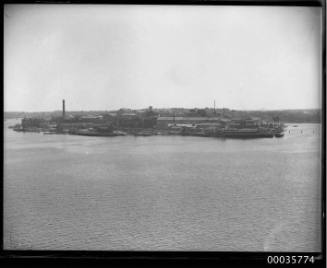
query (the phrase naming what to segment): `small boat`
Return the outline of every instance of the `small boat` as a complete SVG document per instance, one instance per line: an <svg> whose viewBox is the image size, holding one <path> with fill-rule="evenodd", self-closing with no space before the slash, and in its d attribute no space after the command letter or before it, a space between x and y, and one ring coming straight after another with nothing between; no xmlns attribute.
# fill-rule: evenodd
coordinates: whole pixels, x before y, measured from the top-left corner
<svg viewBox="0 0 327 268"><path fill-rule="evenodd" d="M142 131L134 132L135 137L136 136L150 136L157 135L157 133L153 130L140 130Z"/></svg>
<svg viewBox="0 0 327 268"><path fill-rule="evenodd" d="M275 137L279 138L284 136L284 133L280 132L281 133L277 133L276 132Z"/></svg>
<svg viewBox="0 0 327 268"><path fill-rule="evenodd" d="M24 132L26 131L22 128L13 128L14 131L19 132Z"/></svg>
<svg viewBox="0 0 327 268"><path fill-rule="evenodd" d="M114 131L112 132L114 136L125 136L128 134L126 132L120 131L116 130L118 131Z"/></svg>
<svg viewBox="0 0 327 268"><path fill-rule="evenodd" d="M46 131L42 133L45 135L55 134L59 134L58 133L53 131Z"/></svg>
<svg viewBox="0 0 327 268"><path fill-rule="evenodd" d="M150 133L136 133L133 135L138 136L152 136L152 134Z"/></svg>
<svg viewBox="0 0 327 268"><path fill-rule="evenodd" d="M123 136L127 135L127 133L122 131L115 131L109 132L99 131L92 129L81 129L77 130L68 132L70 133L70 134L86 136L93 136L110 137L119 136Z"/></svg>

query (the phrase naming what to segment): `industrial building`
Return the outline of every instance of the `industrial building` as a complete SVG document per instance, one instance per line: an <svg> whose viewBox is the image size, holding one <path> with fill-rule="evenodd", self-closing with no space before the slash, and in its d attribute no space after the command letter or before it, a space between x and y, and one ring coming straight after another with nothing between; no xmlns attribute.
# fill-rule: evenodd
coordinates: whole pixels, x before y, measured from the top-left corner
<svg viewBox="0 0 327 268"><path fill-rule="evenodd" d="M262 123L262 121L260 118L256 118L252 117L253 118L237 119L232 119L228 125L231 128L255 128L259 127Z"/></svg>
<svg viewBox="0 0 327 268"><path fill-rule="evenodd" d="M206 123L221 124L223 123L220 118L216 117L158 117L157 119L157 123L156 127L159 129L168 129L170 125L175 124L191 124L193 125Z"/></svg>
<svg viewBox="0 0 327 268"><path fill-rule="evenodd" d="M92 136L110 136L125 135L129 134L138 136L161 135L182 135L222 137L273 137L275 134L280 137L282 136L282 127L277 116L272 123L266 123L259 118L250 117L246 117L238 119L231 119L221 116L187 116L190 114L185 111L184 116L176 116L175 111L173 116L160 116L150 107L141 111L142 112L128 109L121 109L114 113L91 113L84 115L78 115L66 114L65 99L62 102L62 112L61 116L52 117L51 119L34 118L24 118L21 125L14 130L19 131L27 131L44 132L48 134L63 133ZM200 110L194 110L195 114Z"/></svg>

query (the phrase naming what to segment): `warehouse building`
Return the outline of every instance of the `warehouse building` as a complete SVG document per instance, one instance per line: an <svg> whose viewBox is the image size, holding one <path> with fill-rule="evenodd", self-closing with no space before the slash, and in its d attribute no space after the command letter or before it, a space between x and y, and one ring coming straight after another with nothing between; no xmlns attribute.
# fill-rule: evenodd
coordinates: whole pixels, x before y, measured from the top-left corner
<svg viewBox="0 0 327 268"><path fill-rule="evenodd" d="M160 129L166 129L175 124L177 125L184 124L188 124L195 125L203 123L214 123L218 124L221 122L220 118L216 117L158 117L157 120L157 128Z"/></svg>

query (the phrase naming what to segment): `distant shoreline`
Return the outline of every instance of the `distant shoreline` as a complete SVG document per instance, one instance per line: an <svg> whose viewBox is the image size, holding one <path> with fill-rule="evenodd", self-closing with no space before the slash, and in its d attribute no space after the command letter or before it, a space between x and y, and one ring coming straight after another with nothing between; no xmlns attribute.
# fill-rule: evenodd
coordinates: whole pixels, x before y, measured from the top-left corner
<svg viewBox="0 0 327 268"><path fill-rule="evenodd" d="M310 124L308 123L313 124L322 124L322 122L320 121L283 121L284 124ZM19 116L17 117L4 117L4 120L19 119L23 119L24 117Z"/></svg>

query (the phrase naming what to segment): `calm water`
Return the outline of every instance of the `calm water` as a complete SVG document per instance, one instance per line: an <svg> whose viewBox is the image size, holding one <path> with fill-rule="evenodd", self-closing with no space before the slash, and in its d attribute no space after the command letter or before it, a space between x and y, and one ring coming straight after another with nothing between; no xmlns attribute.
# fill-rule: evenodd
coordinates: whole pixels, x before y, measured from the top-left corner
<svg viewBox="0 0 327 268"><path fill-rule="evenodd" d="M286 137L278 139L234 140L222 140L213 138L166 136L142 137L90 137L63 135L46 135L34 133L18 133L5 128L4 185L4 245L5 249L134 250L153 250L274 251L320 251L320 184L320 125L299 123L298 127L288 126ZM5 127L14 122L6 120Z"/></svg>

